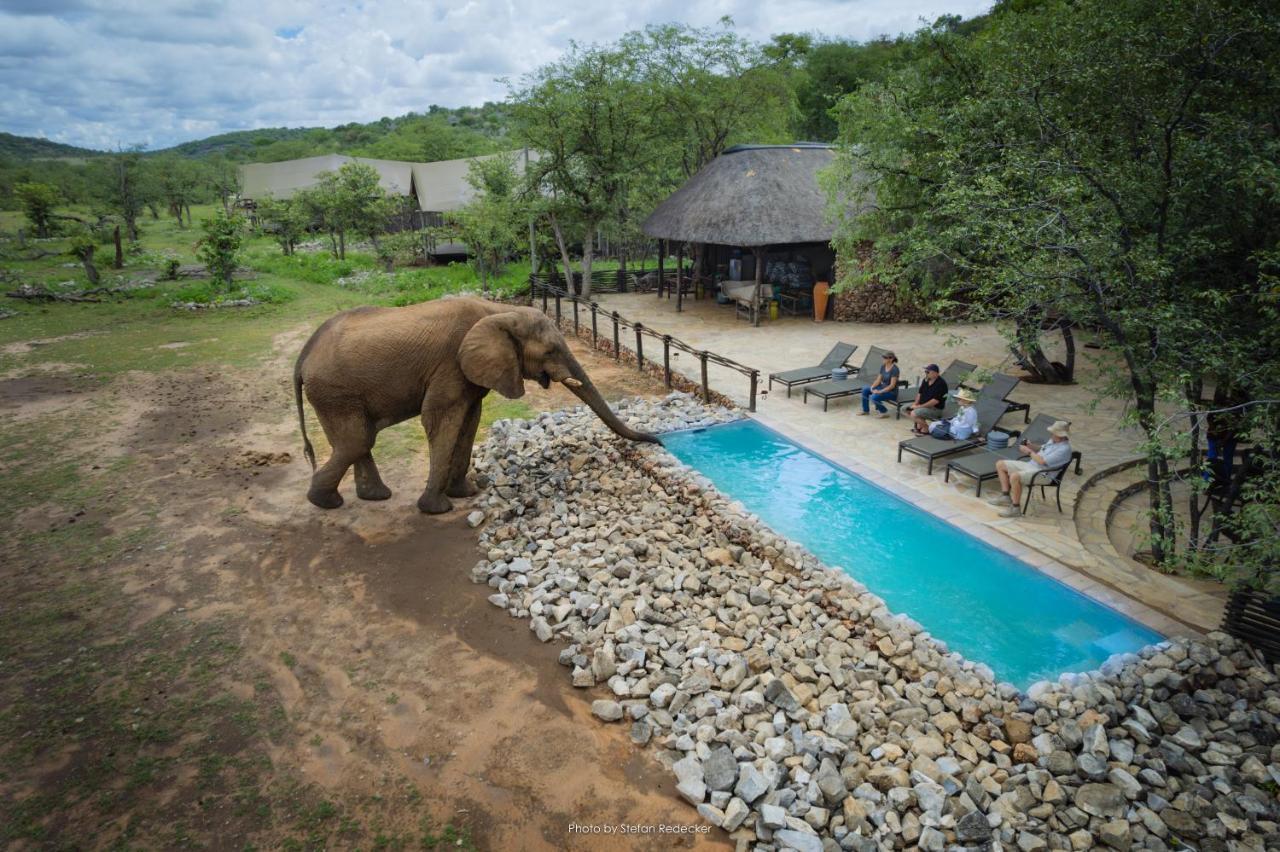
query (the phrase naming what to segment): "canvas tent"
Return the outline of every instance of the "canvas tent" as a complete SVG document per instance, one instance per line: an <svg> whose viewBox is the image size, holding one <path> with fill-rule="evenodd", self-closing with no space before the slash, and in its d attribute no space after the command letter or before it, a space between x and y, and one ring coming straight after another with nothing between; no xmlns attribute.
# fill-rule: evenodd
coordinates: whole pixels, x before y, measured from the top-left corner
<svg viewBox="0 0 1280 852"><path fill-rule="evenodd" d="M370 165L378 171L380 187L390 195L409 196L416 200L419 213L414 219L414 227L431 226L442 224L442 214L463 207L475 197L475 190L467 180L471 161L498 155L423 163L355 157L335 154L280 162L244 165L240 167L242 201L254 201L269 197L287 199L300 190L315 186L321 173L338 170L344 164L354 162ZM431 253L439 255L466 254L466 245L459 243L435 243ZM536 159L536 152L523 151L516 155L516 168L522 171L527 160Z"/></svg>
<svg viewBox="0 0 1280 852"><path fill-rule="evenodd" d="M835 257L830 245L834 229L826 214L827 196L817 180L819 171L834 162L835 152L831 146L811 143L787 145L741 145L730 148L706 166L657 207L641 226L644 234L661 240L704 244L704 264L711 269L726 268L736 249L742 256L743 278L756 280L755 305L758 313L764 281L764 258L782 255L804 259L815 276L830 276Z"/></svg>

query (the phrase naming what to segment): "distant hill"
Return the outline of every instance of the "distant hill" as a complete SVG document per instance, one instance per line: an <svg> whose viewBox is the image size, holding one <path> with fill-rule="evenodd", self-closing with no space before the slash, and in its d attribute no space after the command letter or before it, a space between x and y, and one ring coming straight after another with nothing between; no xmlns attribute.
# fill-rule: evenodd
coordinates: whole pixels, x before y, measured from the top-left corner
<svg viewBox="0 0 1280 852"><path fill-rule="evenodd" d="M100 156L105 152L54 142L42 138L17 136L12 134L0 132L0 157L24 160L58 158L84 158Z"/></svg>

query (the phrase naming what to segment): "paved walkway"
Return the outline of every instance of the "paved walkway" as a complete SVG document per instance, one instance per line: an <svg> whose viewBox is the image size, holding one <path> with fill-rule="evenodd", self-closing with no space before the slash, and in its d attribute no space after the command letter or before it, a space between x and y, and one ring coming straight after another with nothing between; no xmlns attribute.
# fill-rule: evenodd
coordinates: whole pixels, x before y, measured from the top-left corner
<svg viewBox="0 0 1280 852"><path fill-rule="evenodd" d="M1212 630L1220 623L1225 591L1220 585L1164 576L1118 554L1106 538L1106 501L1081 500L1082 513L1073 511L1082 485L1092 474L1135 458L1139 432L1121 425L1123 406L1118 400L1096 401L1092 393L1105 352L1084 348L1085 340L1079 340L1078 384L1064 387L1023 383L1010 397L1031 404L1032 416L1044 413L1072 422L1072 445L1083 453L1083 476L1069 475L1062 489L1063 513L1058 513L1052 500L1034 499L1028 516L1001 519L994 508L973 497L973 481L962 477L944 484L942 464L929 476L924 461L908 455L897 464L897 442L909 436L909 421L853 416L860 407L856 397L832 401L827 412L812 396L806 406L798 388L789 399L782 387L761 395L757 403L758 419L837 462L892 489L1082 591L1168 634ZM755 327L734 317L733 309L705 299L686 301L684 313L676 313L675 304L648 294L604 294L597 299L601 306L654 329L761 370L761 389L767 389L767 373L816 364L838 340L858 344L855 365L871 344L896 351L903 376L916 383L924 364L934 361L945 367L954 358L1018 375L1003 339L992 326L953 325L938 329L926 324L815 323L808 319L785 317ZM750 380L736 372L712 365L708 370L711 387L746 406ZM696 380L699 366L686 355L673 359L673 367ZM1018 429L1022 415L1008 414L1002 424ZM1126 596L1139 589L1139 601Z"/></svg>

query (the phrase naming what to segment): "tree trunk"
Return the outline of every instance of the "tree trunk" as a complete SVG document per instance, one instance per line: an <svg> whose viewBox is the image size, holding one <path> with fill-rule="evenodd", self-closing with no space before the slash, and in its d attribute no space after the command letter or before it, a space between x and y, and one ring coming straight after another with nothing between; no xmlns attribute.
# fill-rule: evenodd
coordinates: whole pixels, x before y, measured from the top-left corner
<svg viewBox="0 0 1280 852"><path fill-rule="evenodd" d="M120 227L116 226L113 231L114 247L115 252L113 266L116 269L122 269L124 264Z"/></svg>
<svg viewBox="0 0 1280 852"><path fill-rule="evenodd" d="M1061 332L1063 336L1065 348L1065 373L1062 377L1065 383L1074 383L1074 374L1076 358L1076 346L1071 322L1064 320L1060 323Z"/></svg>
<svg viewBox="0 0 1280 852"><path fill-rule="evenodd" d="M80 259L85 270L86 276L93 287L99 286L100 277L99 273L94 263L94 258L95 246L90 245L80 254Z"/></svg>
<svg viewBox="0 0 1280 852"><path fill-rule="evenodd" d="M345 260L345 230L338 230L338 259Z"/></svg>
<svg viewBox="0 0 1280 852"><path fill-rule="evenodd" d="M549 218L561 257L561 262L566 281L566 288L572 292L572 265L562 231L557 218L554 214L549 214Z"/></svg>
<svg viewBox="0 0 1280 852"><path fill-rule="evenodd" d="M192 218L191 209L189 203L185 204L187 225L189 228L192 224Z"/></svg>
<svg viewBox="0 0 1280 852"><path fill-rule="evenodd" d="M595 232L596 225L588 224L585 234L588 238L584 240L583 258L581 263L582 275L582 287L579 295L585 298L590 297L592 283L591 278L591 271L595 246L591 237Z"/></svg>
<svg viewBox="0 0 1280 852"><path fill-rule="evenodd" d="M138 234L136 222L136 216L130 216L126 218L126 223L128 235L130 242L136 242L138 239Z"/></svg>
<svg viewBox="0 0 1280 852"><path fill-rule="evenodd" d="M153 220L159 220L159 216L158 207L154 202L147 202L147 207L153 218Z"/></svg>
<svg viewBox="0 0 1280 852"><path fill-rule="evenodd" d="M1149 526L1153 562L1162 566L1172 554L1173 546L1172 513L1172 502L1168 479L1168 467L1158 443L1157 426L1155 420L1154 385L1142 381L1135 377L1135 400L1139 423L1147 440L1147 486L1150 508Z"/></svg>

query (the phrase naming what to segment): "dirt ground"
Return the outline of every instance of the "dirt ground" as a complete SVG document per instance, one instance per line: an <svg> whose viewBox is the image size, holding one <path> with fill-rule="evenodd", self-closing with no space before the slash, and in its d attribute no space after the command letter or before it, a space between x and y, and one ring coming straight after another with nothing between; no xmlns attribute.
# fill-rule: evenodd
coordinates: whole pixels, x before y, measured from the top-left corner
<svg viewBox="0 0 1280 852"><path fill-rule="evenodd" d="M0 477L10 476L18 498L0 517L0 619L10 625L0 636L0 809L0 840L16 848L59 847L359 848L604 849L728 848L724 834L620 836L571 833L571 825L699 825L650 751L631 745L626 725L603 726L589 716L593 692L572 689L554 645L541 645L524 625L486 603L487 590L467 577L479 555L462 500L448 516L424 517L414 507L425 475L425 441L416 422L390 429L373 453L395 496L381 504L356 500L350 477L343 485L346 506L326 513L304 501L309 468L302 458L289 378L293 358L311 329L303 326L276 337L273 354L253 370L208 368L126 373L105 382L66 370L0 378ZM660 386L579 347L578 355L608 397L664 392ZM539 410L577 403L567 391L529 386L526 401Z"/></svg>

